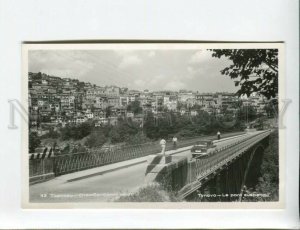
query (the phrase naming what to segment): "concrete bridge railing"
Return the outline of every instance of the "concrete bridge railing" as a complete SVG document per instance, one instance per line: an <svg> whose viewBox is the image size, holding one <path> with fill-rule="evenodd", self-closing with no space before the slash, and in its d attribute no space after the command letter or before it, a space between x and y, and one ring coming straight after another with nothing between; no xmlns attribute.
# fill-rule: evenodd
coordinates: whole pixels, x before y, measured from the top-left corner
<svg viewBox="0 0 300 230"><path fill-rule="evenodd" d="M264 138L270 134L270 132L263 132L265 133L258 134L249 138L249 137L243 139L233 144L228 145L226 146L221 150L217 151L217 153L213 154L211 158L207 158L196 160L196 173L198 178L200 177L204 177L211 171L213 171L219 167L220 167L229 161L231 161L231 159L236 157L241 154Z"/></svg>
<svg viewBox="0 0 300 230"><path fill-rule="evenodd" d="M174 191L178 190L187 184L190 183L196 179L195 168L195 160L192 160L190 155L189 157L169 155L165 156L158 154L160 155L152 155L148 157L148 165L146 171L145 183L157 182L161 184L166 190L170 190Z"/></svg>

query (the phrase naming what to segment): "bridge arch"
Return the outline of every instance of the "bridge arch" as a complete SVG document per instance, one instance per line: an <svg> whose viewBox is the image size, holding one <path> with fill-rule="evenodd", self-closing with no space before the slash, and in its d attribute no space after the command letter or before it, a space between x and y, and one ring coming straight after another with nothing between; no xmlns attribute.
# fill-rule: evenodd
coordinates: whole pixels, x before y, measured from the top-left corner
<svg viewBox="0 0 300 230"><path fill-rule="evenodd" d="M251 187L258 183L257 182L257 181L260 175L260 171L261 165L263 159L263 155L265 150L265 146L261 143L260 143L256 145L255 146L251 151L245 171L242 182L241 188L241 192L243 195L245 187Z"/></svg>
<svg viewBox="0 0 300 230"><path fill-rule="evenodd" d="M254 188L258 182L258 179L261 175L261 166L263 159L263 157L266 146L264 142L261 142L249 149L242 155L237 158L213 176L202 182L201 187L200 186L196 192L202 194L229 194L229 196L221 198L212 198L204 199L204 201L210 200L219 201L241 201L244 193L243 187L245 185L250 188L250 187ZM197 193L192 194L186 199L197 199Z"/></svg>

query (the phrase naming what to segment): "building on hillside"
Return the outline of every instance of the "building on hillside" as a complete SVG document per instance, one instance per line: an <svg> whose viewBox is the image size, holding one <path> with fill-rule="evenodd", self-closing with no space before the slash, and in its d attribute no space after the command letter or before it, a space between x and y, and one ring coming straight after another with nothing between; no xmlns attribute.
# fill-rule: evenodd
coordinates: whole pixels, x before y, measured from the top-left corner
<svg viewBox="0 0 300 230"><path fill-rule="evenodd" d="M125 106L121 106L117 108L116 111L117 116L121 117L125 117L126 116L127 110Z"/></svg>
<svg viewBox="0 0 300 230"><path fill-rule="evenodd" d="M106 88L105 86L104 93L104 94L108 96L109 97L118 97L120 94L120 88L115 86L107 86Z"/></svg>
<svg viewBox="0 0 300 230"><path fill-rule="evenodd" d="M93 112L88 112L87 114L86 112L86 117L89 119L93 119L94 117L94 116Z"/></svg>
<svg viewBox="0 0 300 230"><path fill-rule="evenodd" d="M134 113L132 112L127 112L126 115L127 118L133 118L134 117Z"/></svg>
<svg viewBox="0 0 300 230"><path fill-rule="evenodd" d="M100 108L94 108L93 115L94 113L94 117L95 119L104 118L106 117L106 113Z"/></svg>
<svg viewBox="0 0 300 230"><path fill-rule="evenodd" d="M119 96L109 96L111 97L107 97L108 106L111 106L116 108L120 106L120 100Z"/></svg>
<svg viewBox="0 0 300 230"><path fill-rule="evenodd" d="M137 100L138 97L134 95L129 95L128 97L127 95L128 104L133 102Z"/></svg>
<svg viewBox="0 0 300 230"><path fill-rule="evenodd" d="M61 104L61 108L62 110L73 109L75 108L75 97L74 95L66 94L61 94L60 96Z"/></svg>
<svg viewBox="0 0 300 230"><path fill-rule="evenodd" d="M177 97L175 96L164 96L163 100L163 104L165 108L166 108L170 111L176 111L177 109L177 105L178 105L177 101Z"/></svg>
<svg viewBox="0 0 300 230"><path fill-rule="evenodd" d="M112 116L111 116L108 118L109 124L110 125L114 126L118 124L118 117Z"/></svg>
<svg viewBox="0 0 300 230"><path fill-rule="evenodd" d="M235 94L231 93L224 93L220 94L221 96L221 106L223 107L225 106L230 108L235 107L239 99Z"/></svg>
<svg viewBox="0 0 300 230"><path fill-rule="evenodd" d="M106 109L109 105L108 98L106 97L101 96L100 98L100 96L96 96L94 100L93 106L96 108Z"/></svg>
<svg viewBox="0 0 300 230"><path fill-rule="evenodd" d="M100 127L104 125L107 125L109 123L109 119L104 117L100 117L102 118L99 118L95 124L95 127Z"/></svg>
<svg viewBox="0 0 300 230"><path fill-rule="evenodd" d="M197 104L201 106L207 106L208 104L212 104L212 103L214 100L214 95L210 93L203 93L201 94L197 94L195 95L196 103Z"/></svg>
<svg viewBox="0 0 300 230"><path fill-rule="evenodd" d="M196 97L196 95L194 93L190 92L182 92L184 93L179 93L178 96L178 100L183 103L187 103L185 102L189 99L195 99Z"/></svg>
<svg viewBox="0 0 300 230"><path fill-rule="evenodd" d="M196 103L196 101L197 103L196 98L188 98L185 103L186 103L188 108L192 107L197 104Z"/></svg>
<svg viewBox="0 0 300 230"><path fill-rule="evenodd" d="M119 101L120 99L119 105L122 106L127 106L129 103L129 99L127 95L122 95L121 97L120 95Z"/></svg>
<svg viewBox="0 0 300 230"><path fill-rule="evenodd" d="M46 79L42 79L42 84L44 85L48 85L48 81Z"/></svg>
<svg viewBox="0 0 300 230"><path fill-rule="evenodd" d="M79 116L81 117L77 117L76 120L76 124L80 124L86 122L87 120L87 118L83 116Z"/></svg>

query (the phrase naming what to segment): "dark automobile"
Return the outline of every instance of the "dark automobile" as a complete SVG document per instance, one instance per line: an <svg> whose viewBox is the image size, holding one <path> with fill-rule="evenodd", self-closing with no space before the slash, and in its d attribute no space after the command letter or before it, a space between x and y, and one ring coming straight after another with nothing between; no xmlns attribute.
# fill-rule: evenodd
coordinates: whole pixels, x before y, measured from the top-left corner
<svg viewBox="0 0 300 230"><path fill-rule="evenodd" d="M213 141L209 140L203 140L205 141L201 141L197 142L197 144L193 146L191 150L192 154L192 157L197 158L208 156L214 153L215 149L216 149L216 145L214 145Z"/></svg>

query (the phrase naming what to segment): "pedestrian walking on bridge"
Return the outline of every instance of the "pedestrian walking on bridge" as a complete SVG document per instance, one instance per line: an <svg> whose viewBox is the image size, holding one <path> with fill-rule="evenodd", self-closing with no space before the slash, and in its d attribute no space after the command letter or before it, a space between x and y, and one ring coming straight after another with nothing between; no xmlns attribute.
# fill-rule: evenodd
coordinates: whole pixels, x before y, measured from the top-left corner
<svg viewBox="0 0 300 230"><path fill-rule="evenodd" d="M217 139L220 140L221 138L221 134L219 130L217 133Z"/></svg>
<svg viewBox="0 0 300 230"><path fill-rule="evenodd" d="M178 140L176 136L174 136L172 140L173 142L173 149L177 149L177 140Z"/></svg>
<svg viewBox="0 0 300 230"><path fill-rule="evenodd" d="M166 140L165 139L161 139L160 144L162 148L162 150L161 154L165 156Z"/></svg>

